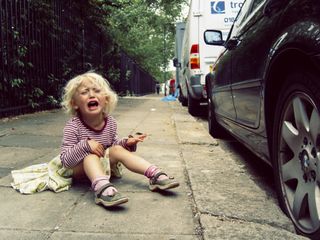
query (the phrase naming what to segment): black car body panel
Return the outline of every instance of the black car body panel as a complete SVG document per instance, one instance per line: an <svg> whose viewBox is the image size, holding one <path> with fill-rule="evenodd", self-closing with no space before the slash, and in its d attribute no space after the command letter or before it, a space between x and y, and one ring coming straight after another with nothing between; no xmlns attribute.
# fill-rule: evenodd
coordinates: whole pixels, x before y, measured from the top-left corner
<svg viewBox="0 0 320 240"><path fill-rule="evenodd" d="M226 130L234 136L254 153L273 167L274 175L274 181L280 207L292 221L297 232L312 239L320 239L320 0L246 0L243 5L231 29L225 44L225 48L213 67L213 72L206 76L206 83L208 99L208 121L210 134L215 137L224 136Z"/></svg>
<svg viewBox="0 0 320 240"><path fill-rule="evenodd" d="M237 40L237 46L225 50L216 63L214 67L213 77L209 78L208 89L208 94L215 107L214 111L218 122L228 130L239 140L265 161L272 165L267 138L272 128L272 121L267 120L272 117L272 110L277 98L277 93L281 87L283 80L280 73L275 79L275 71L281 71L278 64L280 60L285 73L290 67L297 67L301 64L305 64L309 61L316 66L319 66L320 43L319 39L320 19L320 2L299 0L283 1L271 0L267 1L246 1L243 8L252 9L239 16L229 35L229 40ZM275 7L268 11L267 7L276 1ZM270 82L268 78L273 78Z"/></svg>

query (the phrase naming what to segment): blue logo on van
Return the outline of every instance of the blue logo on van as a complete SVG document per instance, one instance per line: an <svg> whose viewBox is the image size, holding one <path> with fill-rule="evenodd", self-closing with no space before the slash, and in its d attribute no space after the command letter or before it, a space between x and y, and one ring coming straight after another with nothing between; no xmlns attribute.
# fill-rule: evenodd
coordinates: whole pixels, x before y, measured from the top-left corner
<svg viewBox="0 0 320 240"><path fill-rule="evenodd" d="M225 2L223 1L212 1L211 4L211 14L225 14Z"/></svg>

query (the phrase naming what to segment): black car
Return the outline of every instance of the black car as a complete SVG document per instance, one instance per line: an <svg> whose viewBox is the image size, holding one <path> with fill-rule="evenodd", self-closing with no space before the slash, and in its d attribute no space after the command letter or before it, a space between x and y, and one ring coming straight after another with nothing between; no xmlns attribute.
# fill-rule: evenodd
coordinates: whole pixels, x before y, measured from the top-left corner
<svg viewBox="0 0 320 240"><path fill-rule="evenodd" d="M207 75L206 84L209 106L208 111L209 131L215 137L222 137L226 132L230 133L262 159L271 165L274 170L275 181L280 205L284 211L291 219L298 233L313 239L320 239L320 114L320 0L246 0L236 19L224 44L225 49L213 67L213 72ZM220 45L222 39L220 31L212 30L206 30L204 37L207 44ZM218 41L209 42L209 39L218 39ZM215 38L207 36L215 34Z"/></svg>

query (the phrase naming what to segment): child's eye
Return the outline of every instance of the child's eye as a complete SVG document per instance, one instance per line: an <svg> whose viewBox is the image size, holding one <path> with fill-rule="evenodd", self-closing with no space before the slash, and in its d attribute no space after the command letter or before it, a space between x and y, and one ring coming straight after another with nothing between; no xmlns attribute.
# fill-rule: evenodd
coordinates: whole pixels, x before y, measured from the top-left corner
<svg viewBox="0 0 320 240"><path fill-rule="evenodd" d="M95 91L94 89L95 93L100 93L101 91L101 89L95 89Z"/></svg>
<svg viewBox="0 0 320 240"><path fill-rule="evenodd" d="M83 95L87 94L89 92L86 90L82 91L81 90L80 94Z"/></svg>

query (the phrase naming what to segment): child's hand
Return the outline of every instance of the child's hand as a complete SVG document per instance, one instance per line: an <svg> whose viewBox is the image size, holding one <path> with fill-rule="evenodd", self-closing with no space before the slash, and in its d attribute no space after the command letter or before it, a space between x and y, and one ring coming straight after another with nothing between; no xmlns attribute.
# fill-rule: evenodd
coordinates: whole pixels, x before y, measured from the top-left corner
<svg viewBox="0 0 320 240"><path fill-rule="evenodd" d="M131 146L135 145L140 142L143 142L144 140L147 136L146 134L138 133L140 134L136 134L135 136L130 135L128 139L126 144L128 145L126 146Z"/></svg>
<svg viewBox="0 0 320 240"><path fill-rule="evenodd" d="M90 147L91 151L91 153L92 153L98 156L99 157L104 157L105 150L103 146L103 145L98 142L94 140L91 139L87 141Z"/></svg>

